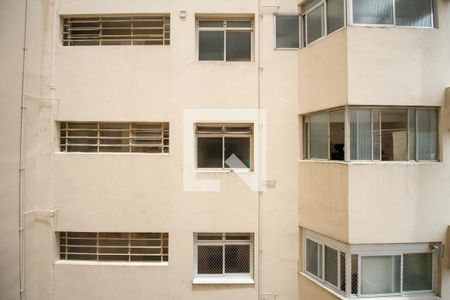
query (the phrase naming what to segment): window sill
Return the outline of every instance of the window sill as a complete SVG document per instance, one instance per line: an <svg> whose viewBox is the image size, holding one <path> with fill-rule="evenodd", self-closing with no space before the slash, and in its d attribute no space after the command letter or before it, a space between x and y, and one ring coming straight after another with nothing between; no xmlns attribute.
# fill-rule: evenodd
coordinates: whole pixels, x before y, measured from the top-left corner
<svg viewBox="0 0 450 300"><path fill-rule="evenodd" d="M170 153L154 153L134 152L66 152L56 151L55 154L58 155L103 155L101 156L109 155L118 156L116 155L136 156L169 156Z"/></svg>
<svg viewBox="0 0 450 300"><path fill-rule="evenodd" d="M440 161L361 161L345 161L318 159L299 159L298 162L315 163L337 164L350 165L406 165L440 165L443 163Z"/></svg>
<svg viewBox="0 0 450 300"><path fill-rule="evenodd" d="M421 293L398 296L394 296L372 297L371 296L357 297L353 296L348 298L340 294L322 283L319 282L309 275L302 272L297 273L302 276L311 281L320 287L324 289L336 297L343 300L352 299L359 299L382 300L441 300L441 298L433 294L427 293Z"/></svg>
<svg viewBox="0 0 450 300"><path fill-rule="evenodd" d="M165 267L169 265L168 262L129 262L123 261L125 262L110 262L88 261L80 261L59 260L54 263L56 265L72 265L93 266L114 266L135 267Z"/></svg>
<svg viewBox="0 0 450 300"><path fill-rule="evenodd" d="M216 277L196 277L192 280L194 285L209 284L255 284L255 282L252 277L248 276L227 276L225 277L220 276Z"/></svg>
<svg viewBox="0 0 450 300"><path fill-rule="evenodd" d="M253 170L247 169L222 169L218 168L218 169L211 168L206 168L204 169L195 169L194 172L197 173L237 173L248 173L253 172Z"/></svg>

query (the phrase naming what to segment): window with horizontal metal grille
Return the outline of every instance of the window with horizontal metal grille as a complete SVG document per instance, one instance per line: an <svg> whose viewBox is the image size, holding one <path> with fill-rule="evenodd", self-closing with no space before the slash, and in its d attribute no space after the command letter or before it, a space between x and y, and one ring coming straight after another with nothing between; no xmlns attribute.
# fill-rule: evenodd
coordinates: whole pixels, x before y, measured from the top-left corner
<svg viewBox="0 0 450 300"><path fill-rule="evenodd" d="M145 153L169 153L169 123L114 123L92 122L60 122L60 151L65 152L122 152Z"/></svg>
<svg viewBox="0 0 450 300"><path fill-rule="evenodd" d="M150 16L146 15L140 15L138 16L100 16L78 17L64 17L63 22L63 46L113 45L170 45L170 15L154 15Z"/></svg>
<svg viewBox="0 0 450 300"><path fill-rule="evenodd" d="M253 265L252 257L253 247L253 235L249 233L197 233L195 236L196 267L194 277L211 277L246 276L251 277Z"/></svg>
<svg viewBox="0 0 450 300"><path fill-rule="evenodd" d="M146 262L168 262L168 233L130 233L122 232L118 233L106 232L59 232L60 260L106 261Z"/></svg>

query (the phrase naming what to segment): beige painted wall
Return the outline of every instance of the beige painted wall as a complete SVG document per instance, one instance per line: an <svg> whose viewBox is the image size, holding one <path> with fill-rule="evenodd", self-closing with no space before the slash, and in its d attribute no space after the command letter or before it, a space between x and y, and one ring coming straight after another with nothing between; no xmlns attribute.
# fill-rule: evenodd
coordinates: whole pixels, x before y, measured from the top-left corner
<svg viewBox="0 0 450 300"><path fill-rule="evenodd" d="M344 105L348 102L348 62L347 29L344 28L310 44L299 51L299 58L298 62L299 72L299 97L298 112L301 114Z"/></svg>
<svg viewBox="0 0 450 300"><path fill-rule="evenodd" d="M254 58L252 62L197 62L196 55L195 14L201 13L257 15L257 1L244 2L235 0L222 2L196 1L107 1L75 1L63 0L53 1L29 1L29 24L25 95L27 110L25 137L28 163L25 205L27 211L57 209L55 223L45 212L31 213L26 218L26 294L29 299L146 299L150 296L159 299L257 299L260 283L264 294L277 294L277 300L297 299L298 218L297 181L294 175L298 149L296 105L298 96L297 51L274 51L274 7L264 10L262 19L255 18ZM252 191L233 173L216 173L196 174L201 179L220 179L222 192L185 192L182 185L183 141L183 109L188 108L258 108L258 29L262 24L261 52L261 107L267 109L268 179L276 181L276 185L261 195L261 219L258 214L258 193ZM169 265L164 267L95 265L77 265L57 262L55 231L161 231L170 233ZM53 37L54 20L59 31L60 20L53 17L53 2L56 6L56 14L171 13L171 46L62 47L58 31ZM88 121L170 121L170 155L58 153L55 120ZM255 234L254 269L256 285L229 285L193 286L193 232L251 232ZM296 1L266 1L268 5L280 5L279 12L296 13ZM9 101L7 108L18 113L18 97L16 103ZM3 199L17 204L17 195L11 194ZM187 20L180 20L179 10L187 10ZM7 225L16 228L17 213ZM262 241L259 249L259 219L262 225ZM258 255L262 255L261 279L259 275ZM17 15L25 11L16 1ZM10 255L18 256L16 242ZM18 52L16 61L11 60L11 66L20 64ZM1 278L2 288L11 281ZM11 82L17 85L20 78L11 77ZM4 264L17 269L17 262ZM4 153L17 154L17 148ZM13 52L21 46L19 38ZM11 272L15 285L17 273ZM13 92L20 98L20 89Z"/></svg>
<svg viewBox="0 0 450 300"><path fill-rule="evenodd" d="M20 137L20 114L21 96L23 40L24 20L24 1L10 0L0 2L0 37L8 36L8 43L0 42L0 90L0 126L2 130L2 138L4 142L0 144L0 218L1 222L0 229L0 234L2 238L0 245L0 298L7 300L14 300L19 298L19 212L18 198L19 194L19 159ZM18 35L9 35L13 31Z"/></svg>
<svg viewBox="0 0 450 300"><path fill-rule="evenodd" d="M299 222L300 226L320 233L331 238L344 242L348 242L349 222L349 202L348 194L349 166L343 163L301 161L298 163L299 195Z"/></svg>

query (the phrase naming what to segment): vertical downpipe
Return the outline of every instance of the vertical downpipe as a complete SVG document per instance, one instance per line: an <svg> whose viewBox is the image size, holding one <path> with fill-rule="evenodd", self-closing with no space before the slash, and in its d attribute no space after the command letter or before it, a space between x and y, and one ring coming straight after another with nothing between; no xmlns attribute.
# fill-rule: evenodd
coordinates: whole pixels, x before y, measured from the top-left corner
<svg viewBox="0 0 450 300"><path fill-rule="evenodd" d="M21 94L20 115L20 126L19 149L19 200L19 271L19 294L21 300L25 300L25 249L24 226L24 174L25 170L24 163L24 153L25 109L26 109L24 96L25 86L25 72L26 62L27 40L27 36L28 0L25 0L24 21L23 49L22 62Z"/></svg>
<svg viewBox="0 0 450 300"><path fill-rule="evenodd" d="M258 41L257 62L258 70L257 87L258 109L258 124L259 152L259 156L258 189L258 282L258 299L263 300L262 290L262 244L262 180L262 156L261 154L264 149L262 149L262 139L261 116L261 78L262 66L261 62L262 28L261 0L258 0L257 14L258 22Z"/></svg>
<svg viewBox="0 0 450 300"><path fill-rule="evenodd" d="M51 106L50 125L51 131L50 176L50 182L49 186L50 190L50 225L51 255L50 264L51 262L50 271L50 292L51 300L55 299L55 290L54 286L55 276L55 266L54 261L56 257L56 238L55 234L56 230L56 209L54 203L53 187L54 183L54 155L56 135L55 124L54 119L55 121L56 79L56 52L59 33L59 20L58 16L59 2L58 0L52 0L52 11L53 13L51 18L52 26L51 51L51 77L50 88Z"/></svg>

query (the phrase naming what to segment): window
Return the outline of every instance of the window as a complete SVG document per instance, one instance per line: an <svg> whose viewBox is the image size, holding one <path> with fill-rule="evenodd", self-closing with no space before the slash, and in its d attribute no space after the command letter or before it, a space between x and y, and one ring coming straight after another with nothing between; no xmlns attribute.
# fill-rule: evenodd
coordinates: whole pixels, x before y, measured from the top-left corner
<svg viewBox="0 0 450 300"><path fill-rule="evenodd" d="M218 124L206 123L206 124L196 124L197 148L197 168L224 169L234 168L248 169L252 169L253 124Z"/></svg>
<svg viewBox="0 0 450 300"><path fill-rule="evenodd" d="M304 271L309 277L334 290L338 293L348 298L355 297L365 297L399 295L407 295L418 293L425 295L434 293L437 270L437 258L439 251L435 253L433 249L438 247L433 243L403 244L372 244L350 245L339 242L310 231L306 229L303 238L304 248ZM346 278L346 269L348 269L352 277Z"/></svg>
<svg viewBox="0 0 450 300"><path fill-rule="evenodd" d="M344 129L345 125L345 113L343 109L338 110L316 113L304 117L304 157L307 159L320 159L341 160L345 159L344 149L345 139Z"/></svg>
<svg viewBox="0 0 450 300"><path fill-rule="evenodd" d="M65 152L121 152L144 153L169 153L169 123L118 123L90 122L60 122L60 151Z"/></svg>
<svg viewBox="0 0 450 300"><path fill-rule="evenodd" d="M276 48L280 49L299 48L299 42L300 38L299 33L299 15L276 15Z"/></svg>
<svg viewBox="0 0 450 300"><path fill-rule="evenodd" d="M305 271L313 276L318 280L337 289L345 292L345 253L322 243L314 241L310 236L304 238L305 248Z"/></svg>
<svg viewBox="0 0 450 300"><path fill-rule="evenodd" d="M394 161L417 160L438 160L437 146L437 109L407 108L388 108L384 109L354 108L350 108L350 137L351 147L350 151L352 160L371 160Z"/></svg>
<svg viewBox="0 0 450 300"><path fill-rule="evenodd" d="M345 26L345 4L344 0L309 0L303 7L303 16L305 40L306 45Z"/></svg>
<svg viewBox="0 0 450 300"><path fill-rule="evenodd" d="M195 233L194 238L195 266L194 277L194 283L219 282L253 283L253 234L247 233Z"/></svg>
<svg viewBox="0 0 450 300"><path fill-rule="evenodd" d="M304 116L303 128L304 146L304 159L313 159L346 160L345 153L350 152L350 160L399 161L415 160L420 161L438 161L438 108L395 107L391 108L360 108L348 107L348 117L345 109L339 109L314 113ZM345 145L346 118L349 119L350 138L349 136L350 146Z"/></svg>
<svg viewBox="0 0 450 300"><path fill-rule="evenodd" d="M100 16L78 17L64 17L63 26L63 46L115 45L170 45L170 15L137 15L135 16Z"/></svg>
<svg viewBox="0 0 450 300"><path fill-rule="evenodd" d="M124 262L168 262L168 233L126 233L122 232L118 233L108 232L59 232L60 260L67 260L95 261L104 262L117 261Z"/></svg>
<svg viewBox="0 0 450 300"><path fill-rule="evenodd" d="M433 27L433 0L353 0L353 24L390 25L420 27Z"/></svg>
<svg viewBox="0 0 450 300"><path fill-rule="evenodd" d="M197 20L198 40L198 59L201 61L251 61L252 55L252 50L253 20L232 20Z"/></svg>

